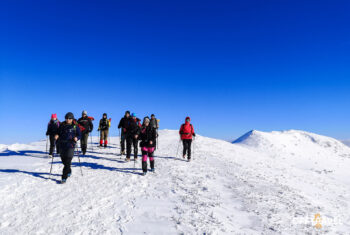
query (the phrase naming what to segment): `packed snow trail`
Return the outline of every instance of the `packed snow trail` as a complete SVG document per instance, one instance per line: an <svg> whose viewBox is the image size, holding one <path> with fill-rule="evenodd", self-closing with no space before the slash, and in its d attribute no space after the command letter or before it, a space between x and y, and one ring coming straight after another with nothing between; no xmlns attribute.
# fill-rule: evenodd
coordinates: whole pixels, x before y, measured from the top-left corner
<svg viewBox="0 0 350 235"><path fill-rule="evenodd" d="M59 184L62 167L59 157L54 158L53 175L49 180L49 172L51 161L45 154L45 141L24 145L0 146L0 198L0 234L204 234L296 234L329 233L345 234L350 231L349 218L350 213L348 202L350 198L349 175L345 167L349 165L350 148L336 145L338 153L333 148L328 167L321 160L324 156L316 151L316 157L310 149L308 158L322 157L313 161L321 162L322 166L302 165L302 157L298 152L278 154L270 145L268 150L250 143L256 141L261 142L267 141L264 135L258 140L254 140L255 136L249 135L234 144L223 141L198 136L194 143L194 159L190 164L181 158L181 146L177 157L175 156L179 142L177 131L160 131L160 145L155 154L156 172L141 176L141 162L139 158L134 169L134 161L126 162L119 155L119 138L111 137L111 147L106 149L97 149L97 138L94 138L94 151L88 150L87 156L81 156L82 163L75 157L72 164L73 174L64 186ZM341 224L326 225L318 231L311 223L296 223L298 218L307 218L311 220L316 213L328 218L342 218ZM81 165L84 177L80 172ZM305 161L310 164L310 160Z"/></svg>

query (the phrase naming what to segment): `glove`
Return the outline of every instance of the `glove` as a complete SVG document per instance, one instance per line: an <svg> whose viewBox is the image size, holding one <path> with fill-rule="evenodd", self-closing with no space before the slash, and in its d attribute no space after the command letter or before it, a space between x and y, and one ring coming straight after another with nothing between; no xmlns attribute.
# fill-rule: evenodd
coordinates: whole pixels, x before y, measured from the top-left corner
<svg viewBox="0 0 350 235"><path fill-rule="evenodd" d="M193 133L193 136L196 137L196 135L197 134Z"/></svg>
<svg viewBox="0 0 350 235"><path fill-rule="evenodd" d="M46 136L50 135L48 134L50 133L46 132Z"/></svg>
<svg viewBox="0 0 350 235"><path fill-rule="evenodd" d="M99 131L100 131L99 127L98 130Z"/></svg>

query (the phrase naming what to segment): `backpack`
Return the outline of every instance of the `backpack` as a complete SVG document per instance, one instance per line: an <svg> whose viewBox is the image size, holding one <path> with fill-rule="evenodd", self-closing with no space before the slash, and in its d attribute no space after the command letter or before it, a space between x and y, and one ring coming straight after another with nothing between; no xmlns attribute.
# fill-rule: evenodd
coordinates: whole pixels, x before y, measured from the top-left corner
<svg viewBox="0 0 350 235"><path fill-rule="evenodd" d="M181 131L181 134L190 134L195 131L194 130L192 123L191 125L190 123L191 128L191 132L189 133L184 133L183 131L185 124L182 124L181 129L180 127Z"/></svg>

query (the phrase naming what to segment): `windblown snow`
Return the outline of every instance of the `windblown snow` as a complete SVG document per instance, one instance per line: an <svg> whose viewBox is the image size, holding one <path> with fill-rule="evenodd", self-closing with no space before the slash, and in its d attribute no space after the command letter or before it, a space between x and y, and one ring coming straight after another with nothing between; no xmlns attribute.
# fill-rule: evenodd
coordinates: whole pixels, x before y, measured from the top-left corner
<svg viewBox="0 0 350 235"><path fill-rule="evenodd" d="M179 141L177 131L164 130L160 131L159 148L156 152L156 172L141 177L141 162L125 162L119 157L119 138L113 136L110 141L112 147L105 149L97 149L97 138L93 139L94 147L83 157L73 159L73 174L65 185L57 184L63 167L58 156L53 159L53 176L49 179L51 159L45 154L46 140L30 144L0 145L0 234L205 234L348 234L350 230L350 211L348 203L350 199L350 148L335 139L301 131L266 132L252 131L232 143L224 141L198 136L194 143L194 159L190 164L181 158L181 144L177 155Z"/></svg>

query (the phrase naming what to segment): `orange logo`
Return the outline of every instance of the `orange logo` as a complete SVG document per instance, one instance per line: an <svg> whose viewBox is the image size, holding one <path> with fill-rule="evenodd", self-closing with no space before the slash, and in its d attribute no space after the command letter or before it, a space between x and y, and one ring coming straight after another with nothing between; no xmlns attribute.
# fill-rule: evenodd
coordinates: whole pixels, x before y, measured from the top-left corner
<svg viewBox="0 0 350 235"><path fill-rule="evenodd" d="M320 214L318 213L319 214L315 214L314 221L316 224L315 223L315 228L320 229L322 228L322 223L321 225L322 221L322 218Z"/></svg>

